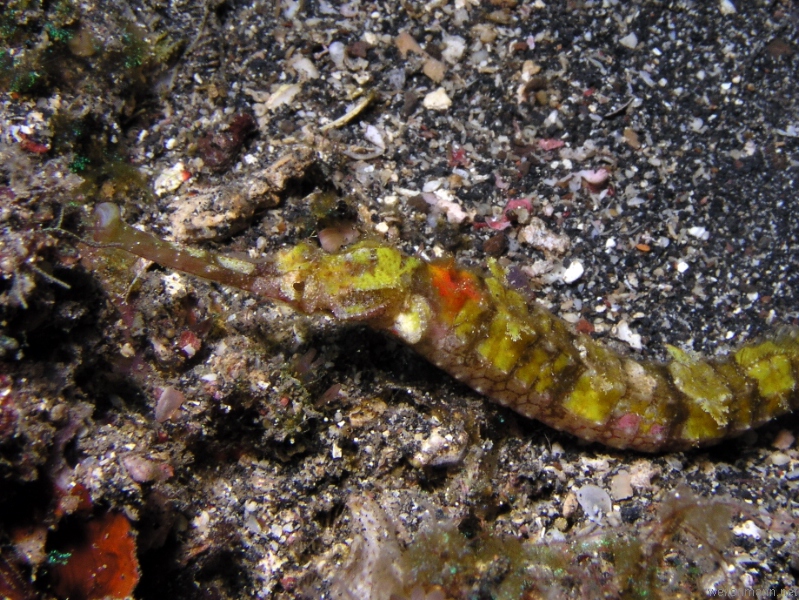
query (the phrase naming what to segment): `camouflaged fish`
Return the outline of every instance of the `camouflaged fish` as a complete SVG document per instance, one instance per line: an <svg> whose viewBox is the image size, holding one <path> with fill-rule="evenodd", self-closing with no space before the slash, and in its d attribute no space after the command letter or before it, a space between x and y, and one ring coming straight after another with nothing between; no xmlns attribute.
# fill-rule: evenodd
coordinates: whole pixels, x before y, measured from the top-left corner
<svg viewBox="0 0 799 600"><path fill-rule="evenodd" d="M799 407L799 331L785 331L772 340L745 345L725 358L702 359L670 346L671 361L665 364L628 358L583 335L539 305L529 304L506 284L503 270L493 261L486 277L456 266L453 261L425 262L380 242L366 241L331 254L305 242L284 250L264 262L255 263L198 250L183 249L124 224L118 206L106 203L97 206L94 234L96 242L113 245L160 264L244 290L265 299L283 302L305 314L328 314L343 322L358 322L398 338L434 364L487 397L523 415L585 440L647 452L690 449L734 436Z"/></svg>

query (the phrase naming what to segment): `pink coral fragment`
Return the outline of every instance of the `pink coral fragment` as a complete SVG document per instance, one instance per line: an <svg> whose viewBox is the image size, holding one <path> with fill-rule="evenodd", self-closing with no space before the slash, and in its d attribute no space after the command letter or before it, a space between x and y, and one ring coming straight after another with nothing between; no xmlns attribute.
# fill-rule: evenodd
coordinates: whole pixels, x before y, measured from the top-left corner
<svg viewBox="0 0 799 600"><path fill-rule="evenodd" d="M164 481L170 479L174 474L174 469L170 464L149 459L134 453L130 453L125 455L121 458L121 462L132 479L138 483L145 483L153 481Z"/></svg>
<svg viewBox="0 0 799 600"><path fill-rule="evenodd" d="M531 202L529 198L518 198L509 200L504 211L506 214L510 211L515 210L519 208L523 208L529 211L531 210L532 206Z"/></svg>
<svg viewBox="0 0 799 600"><path fill-rule="evenodd" d="M545 151L549 151L557 149L562 147L566 144L563 140L553 139L541 139L537 142L540 148Z"/></svg>
<svg viewBox="0 0 799 600"><path fill-rule="evenodd" d="M493 229L501 231L511 226L508 214L513 211L519 209L525 209L529 211L533 208L529 198L517 198L515 199L510 199L503 210L502 216L496 219L487 219L485 225Z"/></svg>
<svg viewBox="0 0 799 600"><path fill-rule="evenodd" d="M510 188L510 183L504 180L504 179L497 171L494 174L495 181L495 185L498 189L502 189L504 190Z"/></svg>
<svg viewBox="0 0 799 600"><path fill-rule="evenodd" d="M157 401L155 409L155 418L159 423L163 423L173 417L185 400L185 396L180 391L170 386L163 389Z"/></svg>
<svg viewBox="0 0 799 600"><path fill-rule="evenodd" d="M609 177L609 172L603 168L595 170L581 170L577 174L589 184L595 186L600 186L605 183L606 183Z"/></svg>
<svg viewBox="0 0 799 600"><path fill-rule="evenodd" d="M202 342L200 339L195 333L189 330L185 330L181 335L178 342L179 349L189 358L193 358L202 346Z"/></svg>

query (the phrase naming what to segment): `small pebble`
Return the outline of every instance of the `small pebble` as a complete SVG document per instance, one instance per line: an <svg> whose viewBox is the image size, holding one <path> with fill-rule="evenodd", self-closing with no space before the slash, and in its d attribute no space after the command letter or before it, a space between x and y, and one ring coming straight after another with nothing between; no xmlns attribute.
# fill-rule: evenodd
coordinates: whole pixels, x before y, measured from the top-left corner
<svg viewBox="0 0 799 600"><path fill-rule="evenodd" d="M427 94L423 100L423 105L426 109L443 111L448 109L452 106L452 101L443 87L440 87L434 91Z"/></svg>
<svg viewBox="0 0 799 600"><path fill-rule="evenodd" d="M498 257L502 255L507 249L508 244L506 234L499 232L491 237L483 243L483 251L490 256Z"/></svg>
<svg viewBox="0 0 799 600"><path fill-rule="evenodd" d="M580 278L583 274L585 270L581 262L577 261L572 261L568 268L563 272L562 278L565 283L570 284L574 282Z"/></svg>
<svg viewBox="0 0 799 600"><path fill-rule="evenodd" d="M612 511L612 503L609 494L603 489L594 485L589 484L581 487L576 493L577 500L588 518L593 521L599 521L603 515L609 515Z"/></svg>
<svg viewBox="0 0 799 600"><path fill-rule="evenodd" d="M737 13L735 5L729 0L720 0L719 9L722 15L728 15Z"/></svg>
<svg viewBox="0 0 799 600"><path fill-rule="evenodd" d="M612 334L618 339L628 344L632 348L638 350L643 349L642 336L631 329L626 321L622 321L617 325L612 328Z"/></svg>
<svg viewBox="0 0 799 600"><path fill-rule="evenodd" d="M631 498L633 495L633 489L631 483L631 476L629 472L625 470L621 470L611 478L610 487L611 485L611 494L615 500L623 500Z"/></svg>
<svg viewBox="0 0 799 600"><path fill-rule="evenodd" d="M789 463L791 459L788 455L782 452L776 452L770 456L769 459L772 464L776 466L783 466Z"/></svg>
<svg viewBox="0 0 799 600"><path fill-rule="evenodd" d="M777 435L775 439L772 443L773 447L780 450L786 450L792 447L796 440L794 435L789 431L783 428Z"/></svg>
<svg viewBox="0 0 799 600"><path fill-rule="evenodd" d="M155 412L155 418L157 422L162 423L170 419L179 409L185 400L184 394L175 388L170 386L163 389L156 403Z"/></svg>
<svg viewBox="0 0 799 600"><path fill-rule="evenodd" d="M736 535L740 535L752 538L759 541L763 536L764 532L752 520L748 520L743 523L733 528L733 533Z"/></svg>
<svg viewBox="0 0 799 600"><path fill-rule="evenodd" d="M638 44L638 40L637 36L633 31L627 35L621 38L619 41L620 44L630 49L635 49Z"/></svg>

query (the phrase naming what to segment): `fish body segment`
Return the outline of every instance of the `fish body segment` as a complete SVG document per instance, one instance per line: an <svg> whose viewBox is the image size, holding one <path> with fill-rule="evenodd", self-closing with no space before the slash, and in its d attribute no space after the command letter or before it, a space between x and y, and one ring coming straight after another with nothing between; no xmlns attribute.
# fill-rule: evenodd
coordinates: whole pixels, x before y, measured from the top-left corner
<svg viewBox="0 0 799 600"><path fill-rule="evenodd" d="M581 438L614 447L648 451L680 450L710 444L750 429L798 406L799 334L787 331L773 340L747 345L723 359L705 360L669 346L672 361L667 364L633 360L580 333L542 307L527 302L506 284L503 271L494 262L485 278L450 261L427 263L382 245L364 244L330 255L315 249L306 272L309 283L303 289L303 297L292 300L305 312L329 311L339 318L352 318L398 337L431 362L485 396L524 415Z"/></svg>
<svg viewBox="0 0 799 600"><path fill-rule="evenodd" d="M745 345L727 357L707 360L669 346L671 362L638 361L618 353L574 329L538 304L530 304L506 283L504 271L493 261L486 276L456 266L453 261L426 262L381 242L362 242L332 254L306 243L285 250L263 263L227 266L216 254L186 251L125 225L109 204L99 206L95 237L99 241L115 244L138 255L196 275L245 289L266 299L283 301L305 314L325 313L341 321L357 321L400 339L435 365L489 398L521 414L588 441L646 452L682 450L711 444L757 426L799 406L799 331L787 329L769 341Z"/></svg>

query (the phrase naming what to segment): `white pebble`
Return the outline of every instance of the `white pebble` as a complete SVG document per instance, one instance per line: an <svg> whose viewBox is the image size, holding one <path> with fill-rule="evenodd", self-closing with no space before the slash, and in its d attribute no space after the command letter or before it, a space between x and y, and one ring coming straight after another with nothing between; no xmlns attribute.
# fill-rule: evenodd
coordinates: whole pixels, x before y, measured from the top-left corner
<svg viewBox="0 0 799 600"><path fill-rule="evenodd" d="M298 0L287 0L284 4L283 14L284 18L288 19L292 19L296 17L303 3Z"/></svg>
<svg viewBox="0 0 799 600"><path fill-rule="evenodd" d="M552 110L546 118L543 123L544 128L555 126L562 127L562 123L559 118L558 110Z"/></svg>
<svg viewBox="0 0 799 600"><path fill-rule="evenodd" d="M580 505L587 517L592 521L597 522L601 519L602 515L606 515L612 513L612 504L611 499L608 493L600 487L588 484L581 487L576 493L577 498Z"/></svg>
<svg viewBox="0 0 799 600"><path fill-rule="evenodd" d="M753 538L753 539L758 540L762 538L764 532L752 520L748 520L732 529L734 534Z"/></svg>
<svg viewBox="0 0 799 600"><path fill-rule="evenodd" d="M364 138L368 141L375 145L378 149L385 149L385 142L383 136L381 132L378 128L373 125L369 124L366 128L364 134Z"/></svg>
<svg viewBox="0 0 799 600"><path fill-rule="evenodd" d="M627 35L621 38L619 41L620 44L630 49L634 49L637 47L638 41L637 35L633 31Z"/></svg>
<svg viewBox="0 0 799 600"><path fill-rule="evenodd" d="M643 348L642 339L641 335L630 329L629 324L625 321L621 321L612 330L614 337L628 344L634 349L639 350Z"/></svg>
<svg viewBox="0 0 799 600"><path fill-rule="evenodd" d="M452 101L447 94L446 90L442 87L440 87L434 91L427 94L423 100L423 106L428 109L433 110L447 110L452 105Z"/></svg>
<svg viewBox="0 0 799 600"><path fill-rule="evenodd" d="M434 179L429 181L424 182L422 189L423 192L433 192L441 188L444 182L440 179Z"/></svg>
<svg viewBox="0 0 799 600"><path fill-rule="evenodd" d="M736 7L734 5L730 0L721 0L719 8L722 15L728 15L737 13Z"/></svg>
<svg viewBox="0 0 799 600"><path fill-rule="evenodd" d="M182 162L177 162L171 167L166 169L157 176L153 185L155 194L160 197L175 191L187 180L187 172Z"/></svg>
<svg viewBox="0 0 799 600"><path fill-rule="evenodd" d="M345 57L345 46L342 42L334 41L328 47L328 53L336 68L342 70L346 67L344 63Z"/></svg>
<svg viewBox="0 0 799 600"><path fill-rule="evenodd" d="M447 62L454 65L460 61L466 48L466 40L460 36L453 36L445 35L443 39L444 47L442 53L442 58Z"/></svg>
<svg viewBox="0 0 799 600"><path fill-rule="evenodd" d="M273 92L265 104L265 107L269 110L275 111L280 107L291 103L296 95L302 90L301 85L297 84L281 84Z"/></svg>
<svg viewBox="0 0 799 600"><path fill-rule="evenodd" d="M287 63L299 74L301 79L317 79L319 76L319 71L310 59L301 55L296 55Z"/></svg>
<svg viewBox="0 0 799 600"><path fill-rule="evenodd" d="M776 452L770 456L770 460L773 465L780 467L790 463L790 457L786 454L782 452Z"/></svg>
<svg viewBox="0 0 799 600"><path fill-rule="evenodd" d="M568 268L563 272L562 278L564 282L568 284L572 283L578 279L582 276L584 272L584 268L581 262L577 261L572 261Z"/></svg>
<svg viewBox="0 0 799 600"><path fill-rule="evenodd" d="M336 460L341 459L343 455L342 450L340 446L334 442L331 451L331 459Z"/></svg>

